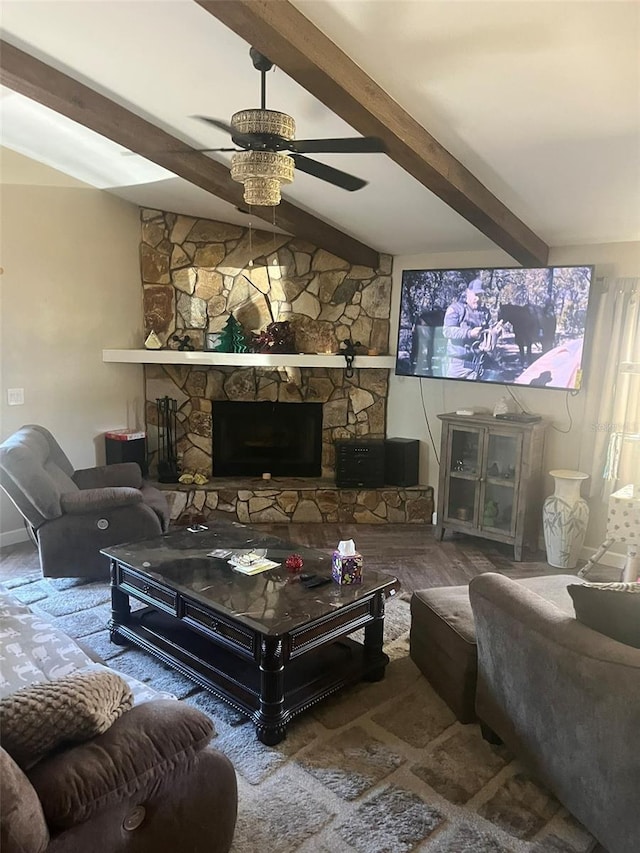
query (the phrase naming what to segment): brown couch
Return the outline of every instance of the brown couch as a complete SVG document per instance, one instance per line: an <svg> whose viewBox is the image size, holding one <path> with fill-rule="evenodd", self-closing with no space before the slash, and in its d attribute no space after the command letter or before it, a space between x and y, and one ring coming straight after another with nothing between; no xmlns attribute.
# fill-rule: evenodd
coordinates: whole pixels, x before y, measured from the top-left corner
<svg viewBox="0 0 640 853"><path fill-rule="evenodd" d="M237 797L235 772L228 759L208 745L214 728L208 718L193 708L169 699L140 704L121 716L103 735L42 760L24 773L4 750L0 749L1 812L0 847L3 853L133 853L226 853L231 845L236 819Z"/></svg>
<svg viewBox="0 0 640 853"><path fill-rule="evenodd" d="M236 822L237 792L235 771L227 758L209 745L215 729L210 719L200 711L96 660L96 656L5 590L0 588L0 634L4 637L2 670L0 674L0 738L25 769L0 747L0 850L5 853L183 853L226 853L230 847ZM73 745L60 733L67 732L79 740L80 704L77 713L52 700L38 704L34 727L22 714L16 716L16 694L35 687L53 694L65 678L102 672L119 674L134 704L111 724L89 730L103 733ZM17 747L12 732L16 719L29 742L60 744L38 761L39 751L30 761ZM53 730L54 738L42 735Z"/></svg>

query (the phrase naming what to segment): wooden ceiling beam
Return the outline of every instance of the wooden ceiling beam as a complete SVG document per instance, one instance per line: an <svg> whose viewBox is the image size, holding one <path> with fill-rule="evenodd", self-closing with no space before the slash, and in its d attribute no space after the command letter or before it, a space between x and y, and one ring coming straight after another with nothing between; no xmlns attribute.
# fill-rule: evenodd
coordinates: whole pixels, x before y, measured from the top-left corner
<svg viewBox="0 0 640 853"><path fill-rule="evenodd" d="M7 87L63 115L163 167L178 176L237 207L246 208L241 185L231 179L228 166L214 160L92 89L6 42L0 40L0 82ZM275 209L275 224L285 231L308 241L354 264L361 264L376 269L379 265L379 255L377 251L283 199L277 207L254 206L251 212L272 225Z"/></svg>
<svg viewBox="0 0 640 853"><path fill-rule="evenodd" d="M388 155L428 189L523 265L546 265L549 247L519 219L433 137L320 30L287 0L194 0L202 7L263 54L361 134L381 137L387 145Z"/></svg>

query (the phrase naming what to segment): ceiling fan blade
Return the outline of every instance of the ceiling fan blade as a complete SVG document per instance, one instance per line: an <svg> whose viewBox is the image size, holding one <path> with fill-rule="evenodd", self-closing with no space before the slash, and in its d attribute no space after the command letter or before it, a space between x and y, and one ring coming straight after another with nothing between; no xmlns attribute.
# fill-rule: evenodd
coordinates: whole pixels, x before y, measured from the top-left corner
<svg viewBox="0 0 640 853"><path fill-rule="evenodd" d="M299 153L385 153L387 149L383 141L376 137L355 137L353 138L342 138L299 140L292 140L289 146L289 150Z"/></svg>
<svg viewBox="0 0 640 853"><path fill-rule="evenodd" d="M230 135L234 134L233 128L226 122L211 117L199 115L194 115L192 117L205 122L213 125L217 127L222 130L226 131Z"/></svg>
<svg viewBox="0 0 640 853"><path fill-rule="evenodd" d="M211 117L199 115L192 116L192 117L212 125L226 132L231 135L234 142L243 147L249 147L252 140L252 135L239 133L228 123Z"/></svg>
<svg viewBox="0 0 640 853"><path fill-rule="evenodd" d="M161 151L159 150L155 153L168 154L185 154L189 155L201 153L235 152L241 151L242 149L234 147L234 148L199 149L188 148L182 149L166 149ZM121 155L126 157L135 156L145 157L137 152L127 150L122 152Z"/></svg>
<svg viewBox="0 0 640 853"><path fill-rule="evenodd" d="M297 154L292 154L296 168L301 171L349 191L353 191L358 190L365 186L368 182L330 166L318 162Z"/></svg>

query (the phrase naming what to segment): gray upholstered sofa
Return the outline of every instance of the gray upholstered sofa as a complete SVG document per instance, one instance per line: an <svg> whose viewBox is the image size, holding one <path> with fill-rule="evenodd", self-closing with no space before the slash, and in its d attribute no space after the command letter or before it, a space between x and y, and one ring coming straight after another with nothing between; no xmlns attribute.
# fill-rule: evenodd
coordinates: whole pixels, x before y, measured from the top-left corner
<svg viewBox="0 0 640 853"><path fill-rule="evenodd" d="M469 598L473 613L477 646L476 715L518 756L525 761L571 813L597 838L609 853L636 853L640 848L640 812L637 805L640 788L640 650L591 629L525 585L493 572L476 577L469 583Z"/></svg>
<svg viewBox="0 0 640 853"><path fill-rule="evenodd" d="M158 692L128 675L121 675L133 692L134 706L120 715L103 733L82 742L62 745L31 766L22 766L0 747L0 848L3 853L173 853L226 853L231 845L236 821L237 793L235 772L228 759L209 745L214 730L210 719L194 708ZM55 679L75 673L107 669L93 660L69 637L0 588L0 631L4 645L0 690L2 711L20 687L49 682L55 691ZM45 710L43 706L40 725L45 725ZM59 716L48 723L61 726Z"/></svg>
<svg viewBox="0 0 640 853"><path fill-rule="evenodd" d="M50 432L40 425L25 425L0 445L0 484L23 516L37 543L43 576L66 577L108 578L109 561L99 550L115 544L157 536L166 531L169 523L169 506L163 493L144 482L140 468L135 462L76 470Z"/></svg>

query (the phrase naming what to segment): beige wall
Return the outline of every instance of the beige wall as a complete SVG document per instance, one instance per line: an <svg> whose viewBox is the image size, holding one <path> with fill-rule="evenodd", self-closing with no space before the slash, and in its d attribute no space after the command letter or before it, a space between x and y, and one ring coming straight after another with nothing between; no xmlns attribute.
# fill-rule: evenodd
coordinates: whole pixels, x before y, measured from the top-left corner
<svg viewBox="0 0 640 853"><path fill-rule="evenodd" d="M102 364L102 348L140 346L142 331L142 306L138 255L139 215L135 206L5 149L0 163L2 179L2 200L0 219L3 274L0 278L1 358L0 436L2 440L25 423L38 423L50 428L76 468L104 463L104 430L139 425L143 402L143 379L141 366ZM3 493L0 505L0 544L10 544L23 534L21 517ZM24 388L25 403L21 406L7 406L7 388Z"/></svg>
<svg viewBox="0 0 640 853"><path fill-rule="evenodd" d="M421 482L438 486L438 467L427 429L421 396L421 384L424 405L438 454L440 450L440 423L437 414L471 406L492 408L497 401L508 394L503 385L482 385L437 379L420 379L393 375L390 382L387 425L387 435L421 439ZM589 393L587 377L586 388L574 397L560 391L520 388L512 389L525 408L548 419L554 427L547 432L544 467L547 471L554 468L580 468L589 464L593 432L584 415ZM640 276L640 242L562 247L551 249L549 264L594 264L596 277ZM513 259L500 250L495 251L395 256L393 278L391 347L395 350L397 335L401 278L403 269L496 266L514 266ZM607 508L594 499L591 503L591 520L586 540L587 546L595 547L602 541ZM547 475L545 495L553 491L553 479ZM571 429L565 401L567 401L572 420Z"/></svg>

